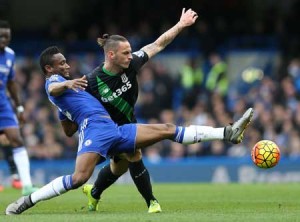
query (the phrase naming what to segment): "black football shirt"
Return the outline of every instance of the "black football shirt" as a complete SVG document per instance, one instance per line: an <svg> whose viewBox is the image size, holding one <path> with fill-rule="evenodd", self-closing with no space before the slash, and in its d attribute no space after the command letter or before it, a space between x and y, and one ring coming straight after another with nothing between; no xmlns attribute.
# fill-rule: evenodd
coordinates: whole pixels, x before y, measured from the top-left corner
<svg viewBox="0 0 300 222"><path fill-rule="evenodd" d="M136 77L140 69L148 60L148 55L143 51L142 50L132 53L133 58L128 68L124 69L122 73L113 74L108 71L104 69L103 64L94 69L91 73L87 74L88 86L86 90L88 92L98 99L108 112L113 120L115 122L119 125L130 123L135 123L136 119L134 113L134 106L137 100L138 94L138 83Z"/></svg>

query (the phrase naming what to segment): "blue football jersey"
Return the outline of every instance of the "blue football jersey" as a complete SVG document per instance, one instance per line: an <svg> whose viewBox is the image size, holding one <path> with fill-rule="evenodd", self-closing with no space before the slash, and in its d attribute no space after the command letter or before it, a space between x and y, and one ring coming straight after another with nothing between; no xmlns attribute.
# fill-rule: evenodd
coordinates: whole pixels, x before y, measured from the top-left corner
<svg viewBox="0 0 300 222"><path fill-rule="evenodd" d="M0 52L0 107L8 106L8 103L10 103L8 96L7 98L6 89L7 81L13 79L14 79L15 75L14 68L15 59L15 55L14 51L10 48L6 46L3 52Z"/></svg>
<svg viewBox="0 0 300 222"><path fill-rule="evenodd" d="M110 116L107 112L97 99L85 91L80 90L76 93L74 90L68 89L61 95L55 97L50 95L48 90L49 84L57 82L63 82L67 80L60 75L52 75L50 78L46 79L45 87L48 98L52 104L54 104L63 115L64 115L70 120L77 123L79 125L86 118L93 115L106 116Z"/></svg>

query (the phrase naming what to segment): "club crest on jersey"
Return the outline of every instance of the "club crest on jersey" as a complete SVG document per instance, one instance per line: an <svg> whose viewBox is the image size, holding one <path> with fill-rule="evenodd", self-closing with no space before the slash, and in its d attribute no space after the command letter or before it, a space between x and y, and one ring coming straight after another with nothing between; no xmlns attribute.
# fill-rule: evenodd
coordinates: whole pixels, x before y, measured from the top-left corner
<svg viewBox="0 0 300 222"><path fill-rule="evenodd" d="M86 146L90 146L92 143L93 142L89 139L85 141L84 145Z"/></svg>
<svg viewBox="0 0 300 222"><path fill-rule="evenodd" d="M127 76L125 75L127 74L122 74L121 77L123 83L126 83L128 80Z"/></svg>

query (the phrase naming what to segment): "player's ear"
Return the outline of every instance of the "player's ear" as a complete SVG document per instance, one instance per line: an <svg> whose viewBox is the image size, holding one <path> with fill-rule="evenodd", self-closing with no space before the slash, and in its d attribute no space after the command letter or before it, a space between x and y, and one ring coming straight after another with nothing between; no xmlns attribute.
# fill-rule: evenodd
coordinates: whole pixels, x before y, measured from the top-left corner
<svg viewBox="0 0 300 222"><path fill-rule="evenodd" d="M115 55L116 54L112 51L108 51L108 53L107 54L109 59L114 59Z"/></svg>
<svg viewBox="0 0 300 222"><path fill-rule="evenodd" d="M44 67L47 72L47 73L51 73L53 70L52 66L48 65L44 65L46 66Z"/></svg>

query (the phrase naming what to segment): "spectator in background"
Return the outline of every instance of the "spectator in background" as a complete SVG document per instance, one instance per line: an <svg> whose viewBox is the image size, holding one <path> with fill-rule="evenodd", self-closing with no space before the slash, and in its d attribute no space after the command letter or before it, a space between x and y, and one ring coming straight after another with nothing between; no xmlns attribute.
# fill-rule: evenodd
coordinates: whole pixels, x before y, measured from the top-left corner
<svg viewBox="0 0 300 222"><path fill-rule="evenodd" d="M201 86L203 82L204 78L204 75L198 60L198 58L194 58L192 57L188 59L188 61L182 67L180 71L180 84L183 91L182 94L183 99L182 97L183 104L187 105L188 107L192 107L195 105L197 98L196 94L198 96L200 92L201 94Z"/></svg>
<svg viewBox="0 0 300 222"><path fill-rule="evenodd" d="M226 76L227 67L226 63L221 59L220 55L216 53L212 53L211 55L210 53L209 59L211 64L211 68L207 76L205 85L208 92L213 93L211 92L216 92L223 96L227 96L228 86L229 82L228 81L227 74Z"/></svg>
<svg viewBox="0 0 300 222"><path fill-rule="evenodd" d="M293 82L296 90L298 95L299 93L300 95L300 58L295 58L291 60L288 66L288 71L289 75L293 78Z"/></svg>

